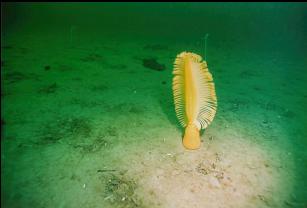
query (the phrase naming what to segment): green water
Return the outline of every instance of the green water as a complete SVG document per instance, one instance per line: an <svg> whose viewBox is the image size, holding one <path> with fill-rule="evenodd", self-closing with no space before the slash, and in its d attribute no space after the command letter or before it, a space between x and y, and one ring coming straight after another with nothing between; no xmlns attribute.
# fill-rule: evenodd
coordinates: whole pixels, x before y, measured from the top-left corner
<svg viewBox="0 0 307 208"><path fill-rule="evenodd" d="M307 3L36 3L1 3L1 48L1 206L9 207L307 207L307 201L307 139L307 117L305 112L307 105ZM190 152L181 147L182 130L175 115L172 91L172 68L176 55L183 51L190 51L204 55L204 46L202 40L208 34L206 49L206 61L213 76L218 102L218 109L214 121L202 135L203 143L201 149ZM220 162L215 158L214 166L207 167L213 160L213 155L222 155ZM231 177L231 182L224 181Z"/></svg>

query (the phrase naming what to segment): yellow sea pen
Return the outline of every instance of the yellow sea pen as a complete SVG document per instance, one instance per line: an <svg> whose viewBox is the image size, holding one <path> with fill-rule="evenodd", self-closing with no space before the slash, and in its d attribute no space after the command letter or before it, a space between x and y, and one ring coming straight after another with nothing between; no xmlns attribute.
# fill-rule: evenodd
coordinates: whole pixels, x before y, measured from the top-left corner
<svg viewBox="0 0 307 208"><path fill-rule="evenodd" d="M181 52L176 58L174 63L173 78L173 86L172 84L176 114L181 124L185 129L183 140L183 145L188 149L198 149L200 146L200 130L206 128L212 121L216 113L217 107L217 100L212 76L208 69L206 61L203 61L201 56L194 53L186 52Z"/></svg>

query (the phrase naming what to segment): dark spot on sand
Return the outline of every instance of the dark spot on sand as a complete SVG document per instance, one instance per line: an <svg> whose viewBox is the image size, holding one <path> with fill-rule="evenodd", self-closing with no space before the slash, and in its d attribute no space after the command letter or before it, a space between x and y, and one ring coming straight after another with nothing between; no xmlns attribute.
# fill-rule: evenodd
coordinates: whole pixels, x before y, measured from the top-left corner
<svg viewBox="0 0 307 208"><path fill-rule="evenodd" d="M110 88L106 85L102 84L101 85L97 85L92 87L91 90L95 92L102 92L109 89Z"/></svg>
<svg viewBox="0 0 307 208"><path fill-rule="evenodd" d="M14 83L25 79L28 77L26 75L20 72L10 72L4 75L4 79L10 83Z"/></svg>
<svg viewBox="0 0 307 208"><path fill-rule="evenodd" d="M255 86L252 88L256 91L262 91L262 88L258 87L259 86Z"/></svg>
<svg viewBox="0 0 307 208"><path fill-rule="evenodd" d="M52 83L54 84L49 85L38 90L39 94L40 93L48 94L55 93L58 87L56 83Z"/></svg>
<svg viewBox="0 0 307 208"><path fill-rule="evenodd" d="M83 80L79 77L75 77L71 79L74 81L81 81Z"/></svg>
<svg viewBox="0 0 307 208"><path fill-rule="evenodd" d="M110 143L104 139L102 138L98 138L93 141L94 142L88 143L81 143L73 145L73 148L77 149L83 154L88 154L98 152L103 148L110 146Z"/></svg>
<svg viewBox="0 0 307 208"><path fill-rule="evenodd" d="M25 74L20 72L14 71L6 73L3 76L5 81L9 83L7 84L10 84L25 80L27 80L31 79L36 81L40 81L40 79L39 75L33 73Z"/></svg>
<svg viewBox="0 0 307 208"><path fill-rule="evenodd" d="M56 143L64 138L70 137L76 139L70 142L74 142L78 140L78 138L84 138L88 137L91 133L91 126L88 120L84 118L67 118L65 119L61 119L56 121L52 123L48 122L45 126L43 126L42 130L40 133L40 140L36 142L33 143L36 145L41 145L52 144Z"/></svg>
<svg viewBox="0 0 307 208"><path fill-rule="evenodd" d="M45 71L48 71L52 68L48 65L46 65L44 68Z"/></svg>
<svg viewBox="0 0 307 208"><path fill-rule="evenodd" d="M12 49L13 47L9 45L5 45L7 46L3 46L0 48L5 49Z"/></svg>
<svg viewBox="0 0 307 208"><path fill-rule="evenodd" d="M163 64L158 63L156 59L154 58L148 58L150 59L145 59L141 60L143 61L143 66L150 69L158 71L162 71L166 69L165 65Z"/></svg>
<svg viewBox="0 0 307 208"><path fill-rule="evenodd" d="M128 112L135 114L141 114L145 113L146 108L143 106L132 104L127 104L127 108Z"/></svg>
<svg viewBox="0 0 307 208"><path fill-rule="evenodd" d="M109 126L109 128L108 126L106 131L107 135L112 136L118 136L117 130L116 127Z"/></svg>
<svg viewBox="0 0 307 208"><path fill-rule="evenodd" d="M100 61L102 58L102 56L98 54L94 53L90 54L89 55L85 57L80 59L81 61L85 62L89 62Z"/></svg>
<svg viewBox="0 0 307 208"><path fill-rule="evenodd" d="M98 172L97 173L111 172L115 172L117 170L111 169L100 169L96 171Z"/></svg>
<svg viewBox="0 0 307 208"><path fill-rule="evenodd" d="M66 123L67 131L72 135L79 135L83 137L88 137L90 135L91 131L92 130L88 120L87 120L83 118L72 118L74 119L69 119Z"/></svg>

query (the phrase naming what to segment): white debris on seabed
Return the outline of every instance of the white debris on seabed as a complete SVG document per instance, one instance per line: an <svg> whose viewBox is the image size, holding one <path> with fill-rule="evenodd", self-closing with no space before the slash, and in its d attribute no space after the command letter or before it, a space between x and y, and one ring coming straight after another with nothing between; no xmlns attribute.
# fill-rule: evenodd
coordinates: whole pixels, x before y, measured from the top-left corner
<svg viewBox="0 0 307 208"><path fill-rule="evenodd" d="M220 188L221 186L220 182L219 181L216 177L210 176L208 178L209 185L213 188Z"/></svg>

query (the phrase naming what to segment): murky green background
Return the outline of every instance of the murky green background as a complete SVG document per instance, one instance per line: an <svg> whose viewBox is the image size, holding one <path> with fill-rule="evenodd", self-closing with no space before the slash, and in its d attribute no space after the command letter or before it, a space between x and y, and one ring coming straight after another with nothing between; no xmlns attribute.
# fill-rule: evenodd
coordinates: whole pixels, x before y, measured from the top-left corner
<svg viewBox="0 0 307 208"><path fill-rule="evenodd" d="M109 108L105 108L104 115L111 111L115 113L120 106L112 108L114 103L134 100L147 106L143 109L128 107L134 112L140 113L140 117L151 111L159 112L167 118L174 128L178 128L172 104L171 83L172 62L177 54L185 49L201 53L200 40L209 32L207 61L214 76L218 98L219 107L217 120L232 111L236 119L246 124L249 128L242 127L251 134L255 131L275 136L271 144L278 144L280 149L294 158L295 168L289 171L294 173L294 191L288 195L293 194L296 202L292 204L284 203L285 207L305 207L307 195L307 157L306 153L307 143L307 118L306 114L307 104L307 3L1 3L1 120L1 127L3 131L1 135L1 204L5 207L44 207L38 201L35 206L28 201L36 197L26 192L27 183L13 183L16 178L26 178L34 173L25 171L28 166L19 156L32 153L29 149L19 152L34 138L32 132L44 122L43 115L50 120L54 117L39 113L47 109L53 110L60 115L71 115L77 112L70 104L56 105L69 99L69 92L60 95L52 94L55 89L60 92L70 87L80 105L82 99L95 101L95 97L87 95L84 91L91 81L99 83L99 73L91 77L78 70L79 62L73 58L80 55L83 62L97 61L111 53L119 54L117 58L106 63L108 71L102 82L108 89ZM144 68L144 71L133 71L137 65L143 67L140 60L144 54L150 57L158 56L160 62L167 67L161 72ZM113 48L105 47L101 53L87 56L80 48L85 48L92 53L98 50L99 44L109 41L114 41ZM117 93L125 94L125 90L133 85L137 91L136 98L118 97ZM147 100L146 93L159 98L161 109L152 110L151 99ZM117 71L124 66L134 72L118 78L118 83L114 80L122 75ZM82 122L76 119L78 129L80 124L84 131L72 130L73 134L88 134ZM102 66L98 63L90 66L87 73ZM96 116L98 108L83 110ZM78 80L72 84L65 78L71 76ZM54 69L62 66L62 74L55 74ZM157 126L161 121L153 116L144 118L156 120ZM39 75L40 84L35 83L35 74ZM264 128L270 120L273 128ZM150 50L139 51L135 45ZM77 77L78 73L83 74L81 82ZM40 92L54 96L46 98ZM46 108L49 99L53 99L50 106ZM51 66L50 73L47 72L46 66ZM233 106L227 107L231 99ZM278 126L280 131L275 130L274 125ZM260 144L266 141L256 139ZM65 132L58 137L66 137ZM74 72L68 67L77 68ZM26 188L19 193L21 187ZM52 203L44 206L52 207ZM52 84L58 79L57 85ZM41 148L38 144L34 149ZM65 62L64 68L60 62ZM10 73L16 71L20 73Z"/></svg>

